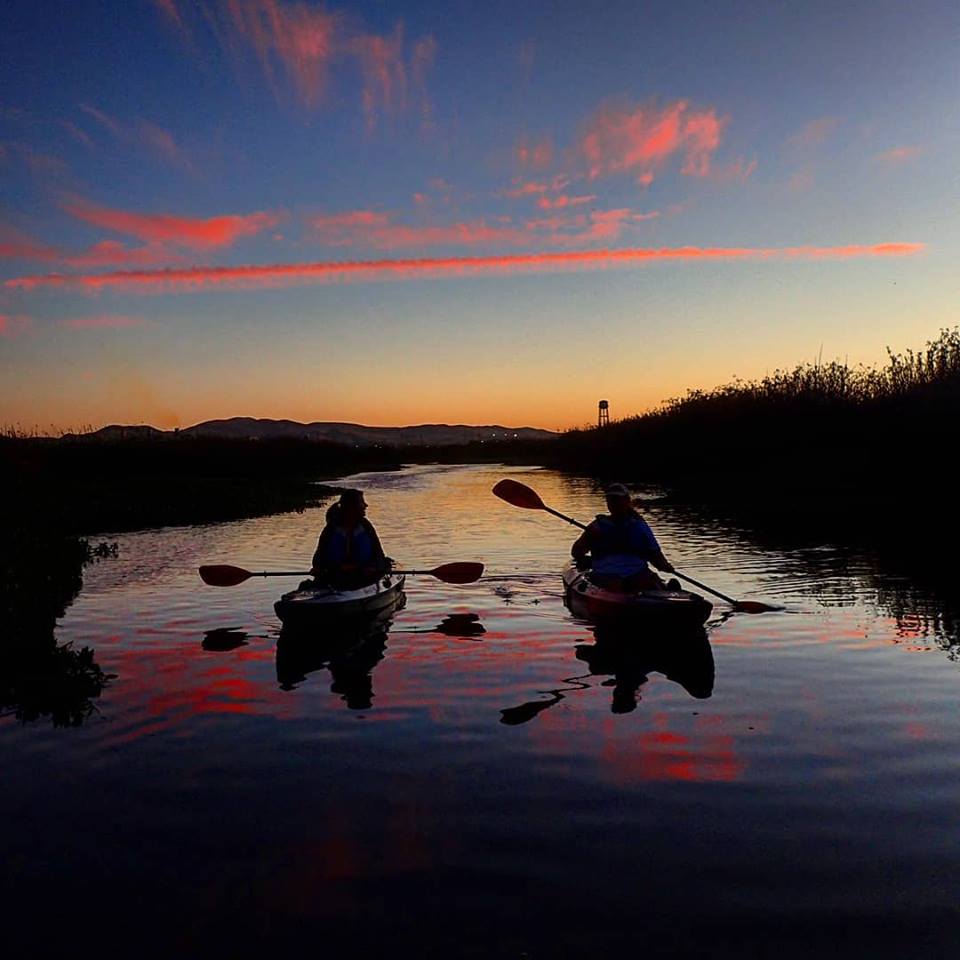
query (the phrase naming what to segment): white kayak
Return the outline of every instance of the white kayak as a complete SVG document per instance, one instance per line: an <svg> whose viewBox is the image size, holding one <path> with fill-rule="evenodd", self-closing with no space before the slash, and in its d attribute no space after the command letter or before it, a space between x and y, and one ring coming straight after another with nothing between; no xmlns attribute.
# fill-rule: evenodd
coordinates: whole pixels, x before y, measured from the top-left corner
<svg viewBox="0 0 960 960"><path fill-rule="evenodd" d="M405 597L404 592L405 576L388 573L373 583L354 589L339 589L329 585L317 584L299 588L283 595L274 605L275 612L285 627L307 628L342 622L346 620L361 620L385 615L400 606Z"/></svg>

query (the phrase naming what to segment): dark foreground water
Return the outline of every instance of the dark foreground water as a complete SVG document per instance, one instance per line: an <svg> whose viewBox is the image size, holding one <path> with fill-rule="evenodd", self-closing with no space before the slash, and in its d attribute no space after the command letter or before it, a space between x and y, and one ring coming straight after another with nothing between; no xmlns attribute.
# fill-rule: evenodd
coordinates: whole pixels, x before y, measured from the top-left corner
<svg viewBox="0 0 960 960"><path fill-rule="evenodd" d="M74 956L529 956L937 957L960 946L960 715L960 673L942 611L837 546L798 552L761 552L740 535L654 503L647 513L676 566L730 594L781 602L784 612L724 618L720 603L704 637L641 636L628 656L571 619L562 604L558 573L574 531L552 517L515 510L488 494L495 480L507 474L532 484L559 510L588 520L601 503L590 483L546 471L476 467L419 467L395 474L357 476L388 552L411 565L480 558L491 578L466 588L409 580L408 603L385 636L288 648L271 609L285 582L263 579L224 591L202 586L194 571L201 562L230 562L254 569L302 567L312 551L323 511L204 527L122 535L119 559L92 567L57 636L95 649L99 664L116 675L87 724L70 730L0 719L0 902L4 946Z"/></svg>

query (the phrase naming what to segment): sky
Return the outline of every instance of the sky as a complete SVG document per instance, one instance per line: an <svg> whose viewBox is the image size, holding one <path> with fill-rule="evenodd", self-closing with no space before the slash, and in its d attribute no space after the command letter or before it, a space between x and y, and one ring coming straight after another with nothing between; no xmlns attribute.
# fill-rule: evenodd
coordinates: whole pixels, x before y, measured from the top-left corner
<svg viewBox="0 0 960 960"><path fill-rule="evenodd" d="M312 3L275 0L6 0L0 11L0 425L54 432L124 422L179 427L215 417L251 416L393 425L434 422L571 427L594 421L600 397L616 419L651 408L667 398L818 358L874 363L960 323L960 7L955 0L754 2L401 2Z"/></svg>

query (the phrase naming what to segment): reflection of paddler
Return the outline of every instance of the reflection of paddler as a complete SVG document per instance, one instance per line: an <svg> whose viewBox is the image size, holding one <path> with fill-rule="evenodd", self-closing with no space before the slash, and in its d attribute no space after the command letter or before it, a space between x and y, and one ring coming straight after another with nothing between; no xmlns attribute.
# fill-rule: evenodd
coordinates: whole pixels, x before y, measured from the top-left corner
<svg viewBox="0 0 960 960"><path fill-rule="evenodd" d="M276 662L277 680L283 690L292 690L306 680L307 675L324 668L329 670L332 678L331 691L340 695L350 709L360 710L371 708L374 697L372 681L372 670L384 658L389 624L388 620L361 631L354 631L326 636L282 632L277 645Z"/></svg>
<svg viewBox="0 0 960 960"><path fill-rule="evenodd" d="M576 656L589 666L592 675L609 675L614 678L612 712L625 713L636 709L639 690L653 672L660 673L681 686L691 696L698 699L710 698L714 687L715 669L712 651L706 631L701 630L676 636L666 636L655 642L639 638L634 634L599 629L595 631L596 642L592 644L579 644L576 648Z"/></svg>

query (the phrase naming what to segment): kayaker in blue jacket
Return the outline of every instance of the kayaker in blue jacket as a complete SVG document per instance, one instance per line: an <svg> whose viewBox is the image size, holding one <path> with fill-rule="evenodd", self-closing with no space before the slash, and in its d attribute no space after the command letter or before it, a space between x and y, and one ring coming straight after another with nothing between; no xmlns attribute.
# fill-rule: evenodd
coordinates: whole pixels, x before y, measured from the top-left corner
<svg viewBox="0 0 960 960"><path fill-rule="evenodd" d="M391 567L392 561L386 557L375 529L365 515L367 507L362 491L352 489L343 491L338 501L329 508L326 514L326 524L320 535L312 563L311 573L316 580L340 586L353 588L373 582Z"/></svg>
<svg viewBox="0 0 960 960"><path fill-rule="evenodd" d="M649 568L648 562L662 572L673 573L675 568L665 557L650 527L633 507L629 492L623 484L612 484L605 489L606 504L610 514L599 514L572 546L571 553L579 565L590 565L592 578L598 585L626 591L648 589L680 589L679 583L673 579L666 584Z"/></svg>

